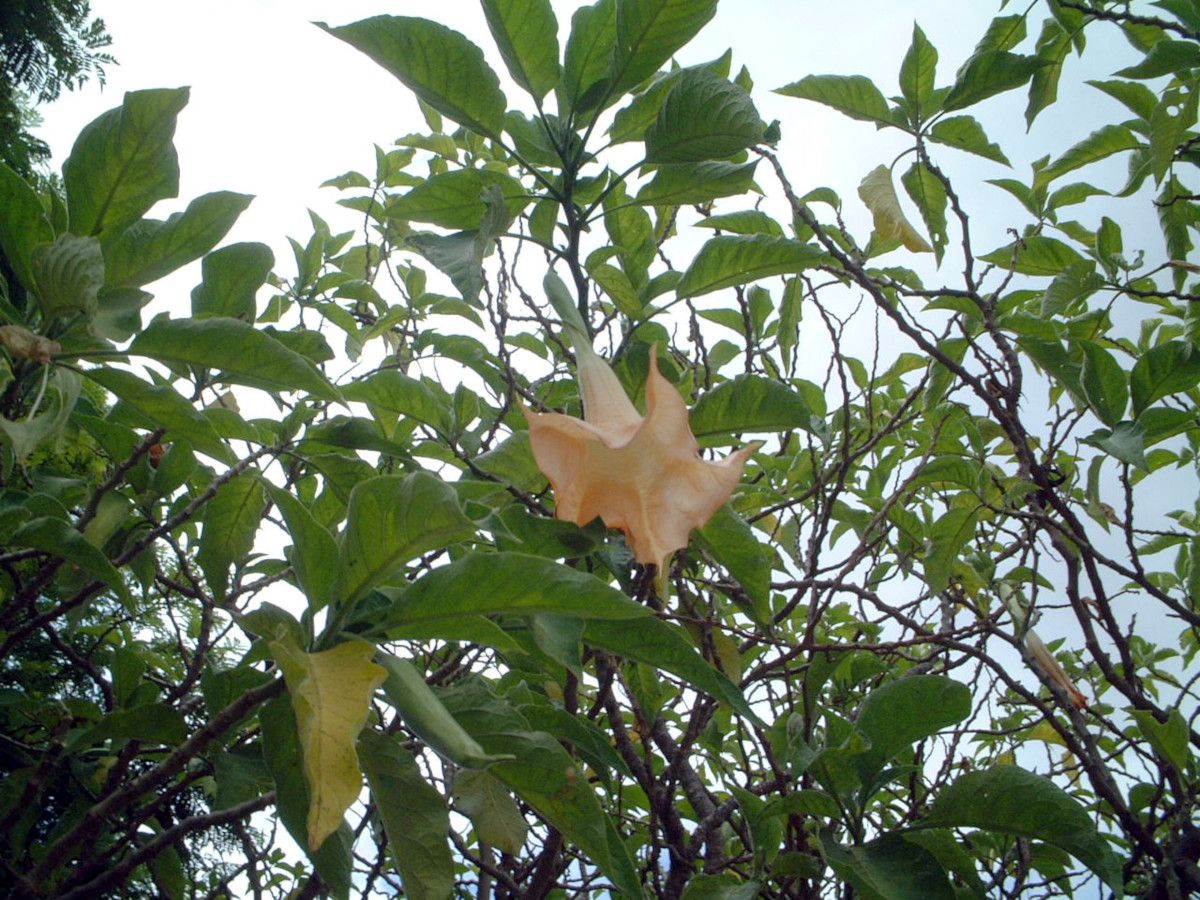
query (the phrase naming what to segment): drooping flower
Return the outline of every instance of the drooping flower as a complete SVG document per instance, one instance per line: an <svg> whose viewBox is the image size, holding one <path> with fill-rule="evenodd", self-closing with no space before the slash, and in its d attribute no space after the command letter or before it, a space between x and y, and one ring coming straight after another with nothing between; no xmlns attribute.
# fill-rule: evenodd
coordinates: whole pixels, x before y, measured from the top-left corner
<svg viewBox="0 0 1200 900"><path fill-rule="evenodd" d="M525 408L534 458L554 489L557 517L584 526L599 516L608 527L622 529L638 562L657 565L660 576L670 555L687 545L691 530L703 526L730 497L740 478L746 460L761 444L752 444L715 463L702 459L689 423L688 410L679 392L657 369L657 346L652 348L646 392L646 416L640 415L607 363L582 339L574 340L584 415L582 420L558 413L533 413Z"/></svg>
<svg viewBox="0 0 1200 900"><path fill-rule="evenodd" d="M1029 628L1026 632L1024 640L1026 648L1032 658L1043 671L1046 677L1060 688L1067 696L1076 708L1082 710L1087 708L1088 702L1086 697L1033 629Z"/></svg>

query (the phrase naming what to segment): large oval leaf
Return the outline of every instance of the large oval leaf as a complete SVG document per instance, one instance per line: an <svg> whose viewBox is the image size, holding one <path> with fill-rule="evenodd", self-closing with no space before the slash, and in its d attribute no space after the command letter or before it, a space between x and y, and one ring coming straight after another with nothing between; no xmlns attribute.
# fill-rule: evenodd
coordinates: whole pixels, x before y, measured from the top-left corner
<svg viewBox="0 0 1200 900"><path fill-rule="evenodd" d="M870 748L855 758L855 765L865 783L895 756L913 744L967 718L971 710L971 693L966 686L945 676L933 675L919 675L892 681L870 693L861 706L856 723L858 730L870 740Z"/></svg>
<svg viewBox="0 0 1200 900"><path fill-rule="evenodd" d="M774 275L799 273L822 263L828 258L818 247L790 239L757 234L746 235L719 236L709 240L699 252L675 289L680 298L693 297L724 288L743 284Z"/></svg>
<svg viewBox="0 0 1200 900"><path fill-rule="evenodd" d="M612 96L617 97L649 78L680 48L689 42L716 12L717 0L627 0L617 3L616 46L614 51Z"/></svg>
<svg viewBox="0 0 1200 900"><path fill-rule="evenodd" d="M500 134L507 105L496 74L486 62L480 49L463 35L438 23L421 18L381 15L339 27L317 23L321 28L367 55L394 75L427 104L457 122L483 134L494 137Z"/></svg>
<svg viewBox="0 0 1200 900"><path fill-rule="evenodd" d="M253 198L249 195L220 191L196 197L183 212L173 214L164 221L143 219L129 227L114 240L104 242L106 288L139 287L159 279L210 250L228 231Z"/></svg>
<svg viewBox="0 0 1200 900"><path fill-rule="evenodd" d="M938 794L929 813L917 826L921 828L948 827L972 827L1044 841L1069 853L1098 875L1119 897L1124 894L1120 863L1107 842L1097 831L1092 819L1079 803L1048 779L1015 766L1002 766L964 774Z"/></svg>
<svg viewBox="0 0 1200 900"><path fill-rule="evenodd" d="M687 71L668 95L655 123L646 133L646 161L652 163L675 163L727 158L756 144L762 137L765 126L747 92L729 80L701 71Z"/></svg>
<svg viewBox="0 0 1200 900"><path fill-rule="evenodd" d="M341 541L341 557L345 575L344 587L348 601L353 601L381 582L398 567L422 554L466 538L474 533L475 526L460 509L454 489L431 474L420 472L403 477L387 475L367 479L356 484L349 498L346 528Z"/></svg>
<svg viewBox="0 0 1200 900"><path fill-rule="evenodd" d="M424 180L410 191L388 204L385 214L396 219L425 222L449 229L467 230L479 228L489 210L483 198L485 189L492 185L498 188L510 215L514 215L528 203L529 195L517 180L501 173L478 169L461 169L432 176Z"/></svg>
<svg viewBox="0 0 1200 900"><path fill-rule="evenodd" d="M549 0L483 0L482 4L491 33L514 80L538 101L559 82L560 72L557 34L558 23Z"/></svg>
<svg viewBox="0 0 1200 900"><path fill-rule="evenodd" d="M79 236L97 235L104 231L114 231L137 220L159 200L176 196L178 192L179 172L178 159L172 142L178 114L188 101L188 88L137 91L126 94L122 106L107 112L86 126L77 139L62 170L71 232Z"/></svg>
<svg viewBox="0 0 1200 900"><path fill-rule="evenodd" d="M439 568L418 579L404 593L388 616L388 623L393 633L402 634L405 628L424 627L427 623L475 615L546 613L604 619L649 619L648 611L616 589L590 574L566 567L548 559L519 553L471 553L450 565Z"/></svg>
<svg viewBox="0 0 1200 900"><path fill-rule="evenodd" d="M815 412L802 395L776 380L759 375L747 374L722 383L701 396L690 414L691 429L697 437L713 434L789 430L796 428L812 430Z"/></svg>
<svg viewBox="0 0 1200 900"><path fill-rule="evenodd" d="M196 365L220 371L223 380L273 391L307 391L325 399L336 400L339 394L310 361L273 338L243 321L225 317L205 319L158 320L151 323L130 345L129 353L145 356L172 365Z"/></svg>

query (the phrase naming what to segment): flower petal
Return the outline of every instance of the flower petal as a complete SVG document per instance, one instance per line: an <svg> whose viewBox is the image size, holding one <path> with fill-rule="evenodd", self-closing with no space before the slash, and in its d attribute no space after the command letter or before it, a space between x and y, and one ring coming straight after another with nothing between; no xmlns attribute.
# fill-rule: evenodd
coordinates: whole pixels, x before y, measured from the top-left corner
<svg viewBox="0 0 1200 900"><path fill-rule="evenodd" d="M578 368L578 376L585 420L604 433L610 446L620 446L627 442L639 426L642 417L629 399L615 374L606 362L587 344L580 342L575 345Z"/></svg>
<svg viewBox="0 0 1200 900"><path fill-rule="evenodd" d="M637 561L664 569L669 555L686 546L692 529L703 526L735 490L746 460L761 445L753 444L716 463L701 459L699 445L690 429L687 407L677 389L658 371L656 346L652 349L647 384L647 417L640 417L605 361L580 340L576 346L581 391L587 422L556 413L533 414L521 406L529 424L531 445L536 462L554 487L557 517L585 525L598 516L610 527L624 531Z"/></svg>

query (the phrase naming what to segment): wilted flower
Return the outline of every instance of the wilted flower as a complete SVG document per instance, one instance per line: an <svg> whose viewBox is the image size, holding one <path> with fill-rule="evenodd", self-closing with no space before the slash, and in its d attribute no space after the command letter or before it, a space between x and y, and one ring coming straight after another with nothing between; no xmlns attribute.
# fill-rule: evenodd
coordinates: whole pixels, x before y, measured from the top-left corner
<svg viewBox="0 0 1200 900"><path fill-rule="evenodd" d="M1087 709L1087 699L1033 629L1029 628L1025 635L1025 646L1031 657L1043 671L1047 677L1066 693L1077 709Z"/></svg>
<svg viewBox="0 0 1200 900"><path fill-rule="evenodd" d="M44 364L49 364L53 356L61 351L61 347L57 342L35 334L22 326L14 325L0 326L0 347L7 351L15 358L32 360Z"/></svg>
<svg viewBox="0 0 1200 900"><path fill-rule="evenodd" d="M686 546L692 529L703 526L728 499L739 481L746 460L761 444L752 444L717 462L703 460L689 423L687 407L677 389L657 370L657 347L652 348L646 392L647 415L640 415L607 363L583 340L575 340L579 383L585 412L583 421L563 414L526 412L535 461L554 487L558 517L584 526L599 515L607 526L623 530L638 562L656 565L661 575L669 555Z"/></svg>

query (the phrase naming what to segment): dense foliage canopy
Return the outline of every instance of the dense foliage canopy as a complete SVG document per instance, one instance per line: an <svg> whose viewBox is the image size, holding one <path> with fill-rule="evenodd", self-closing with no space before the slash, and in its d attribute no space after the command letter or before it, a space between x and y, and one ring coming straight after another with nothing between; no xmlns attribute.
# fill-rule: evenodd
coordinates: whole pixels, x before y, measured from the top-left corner
<svg viewBox="0 0 1200 900"><path fill-rule="evenodd" d="M1198 219L1200 3L1049 0L1000 11L961 68L949 73L919 25L895 53L896 83L801 71L777 93L847 115L884 151L852 195L812 181L793 147L821 139L760 118L744 48L682 68L672 60L713 16L717 0L598 0L559 24L548 0L481 0L494 45L485 53L461 34L430 20L386 15L327 30L395 75L419 100L428 128L377 150L377 168L331 179L342 199L282 261L264 243L220 243L251 197L218 191L176 205L180 162L171 141L188 89L139 90L83 129L54 192L0 164L0 444L0 877L13 897L638 896L713 898L1116 896L1183 898L1200 889L1196 720L1200 610ZM1013 167L1024 132L1086 63L1107 125L1060 138L1027 172ZM734 493L677 553L660 534L701 491L661 461L673 453L699 473L685 424L708 459L748 458ZM590 485L564 518L530 447L529 422L558 423ZM609 441L626 426L654 431L643 452L615 463L583 438ZM201 279L189 296L156 303L146 287L198 259ZM641 524L586 521L608 482ZM993 97L1027 97L1024 121L993 123ZM691 409L663 423L621 404L676 409L675 390ZM1092 49L1118 39L1132 60L1116 71Z"/></svg>
<svg viewBox="0 0 1200 900"><path fill-rule="evenodd" d="M93 75L103 82L105 65L114 61L104 50L112 41L102 20L92 18L88 0L7 0L0 8L0 160L23 175L32 176L50 157L49 147L32 133L30 128L36 118L32 103L54 100L64 89L77 87Z"/></svg>

